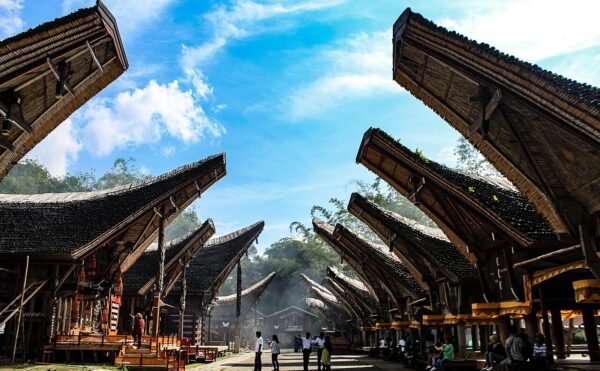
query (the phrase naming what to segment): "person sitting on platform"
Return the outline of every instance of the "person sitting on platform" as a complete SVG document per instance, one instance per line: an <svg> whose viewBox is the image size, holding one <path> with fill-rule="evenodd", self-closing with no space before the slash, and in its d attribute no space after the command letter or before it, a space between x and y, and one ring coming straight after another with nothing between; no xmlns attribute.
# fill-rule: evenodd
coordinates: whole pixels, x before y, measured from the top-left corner
<svg viewBox="0 0 600 371"><path fill-rule="evenodd" d="M526 344L524 343L523 338L517 335L517 327L511 324L510 329L510 334L505 343L505 349L507 354L507 358L502 361L501 364L512 370L516 368L520 368L522 364L526 363L526 358L523 352Z"/></svg>
<svg viewBox="0 0 600 371"><path fill-rule="evenodd" d="M437 364L437 368L433 368L432 370L436 370L445 371L445 367L446 363L453 360L454 358L454 348L451 337L447 337L445 342L443 346L442 354L442 358L438 360Z"/></svg>
<svg viewBox="0 0 600 371"><path fill-rule="evenodd" d="M437 363L443 356L442 352L443 348L443 344L439 342L435 345L434 344L433 350L431 354L431 365L427 366L426 370L431 370L436 368Z"/></svg>
<svg viewBox="0 0 600 371"><path fill-rule="evenodd" d="M486 354L485 353L486 360L485 367L481 370L485 371L489 371L493 369L494 364L502 362L506 357L506 352L504 348L497 335L491 335L489 338L489 342Z"/></svg>
<svg viewBox="0 0 600 371"><path fill-rule="evenodd" d="M141 313L137 313L135 317L134 328L133 326L132 334L134 338L134 343L137 339L137 346L139 350L141 347L141 343L142 337L144 334L145 326L145 322Z"/></svg>
<svg viewBox="0 0 600 371"><path fill-rule="evenodd" d="M532 365L534 370L546 370L548 365L548 353L544 335L540 333L537 333L535 339L533 347L532 360Z"/></svg>

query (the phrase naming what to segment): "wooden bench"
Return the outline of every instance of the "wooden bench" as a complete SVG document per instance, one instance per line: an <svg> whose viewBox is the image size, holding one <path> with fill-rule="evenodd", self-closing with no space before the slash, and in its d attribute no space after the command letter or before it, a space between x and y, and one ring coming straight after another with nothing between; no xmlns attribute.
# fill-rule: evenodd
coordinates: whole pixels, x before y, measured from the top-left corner
<svg viewBox="0 0 600 371"><path fill-rule="evenodd" d="M453 359L455 360L450 361L445 364L445 369L449 371L478 371L477 364L477 360L457 359Z"/></svg>

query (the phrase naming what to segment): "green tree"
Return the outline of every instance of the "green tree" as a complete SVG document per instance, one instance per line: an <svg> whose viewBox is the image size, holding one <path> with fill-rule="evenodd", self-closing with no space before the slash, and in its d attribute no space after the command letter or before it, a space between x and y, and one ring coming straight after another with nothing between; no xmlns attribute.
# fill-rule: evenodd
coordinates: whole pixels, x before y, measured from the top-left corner
<svg viewBox="0 0 600 371"><path fill-rule="evenodd" d="M96 181L95 186L96 189L106 189L142 180L148 178L148 176L144 175L136 168L135 164L136 160L133 158L123 158L121 157L116 159L111 170L103 175Z"/></svg>
<svg viewBox="0 0 600 371"><path fill-rule="evenodd" d="M483 157L479 151L464 137L460 137L457 142L457 144L454 149L454 153L457 158L457 169L458 169L472 175L501 177L501 175L487 159Z"/></svg>

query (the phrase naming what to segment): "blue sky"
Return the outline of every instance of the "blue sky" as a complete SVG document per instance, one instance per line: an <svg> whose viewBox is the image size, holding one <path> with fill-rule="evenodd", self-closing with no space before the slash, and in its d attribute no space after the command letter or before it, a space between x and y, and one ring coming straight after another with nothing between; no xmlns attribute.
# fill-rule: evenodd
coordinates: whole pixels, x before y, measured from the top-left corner
<svg viewBox="0 0 600 371"><path fill-rule="evenodd" d="M55 175L93 169L98 175L109 169L116 157L136 157L138 166L149 174L156 175L217 152L227 152L228 174L193 205L202 219L212 217L221 235L263 219L267 224L259 243L259 250L287 234L290 221L309 222L311 205L325 204L330 197L348 198L352 179L373 179L371 174L353 161L364 130L371 126L379 126L411 148L420 147L429 158L451 165L455 162L451 152L458 137L452 128L391 80L391 26L407 6L435 22L561 74L596 86L600 85L600 29L597 25L600 3L594 0L584 1L533 0L472 1L280 0L201 1L191 0L106 0L120 27L130 65L128 72L80 109L28 155L39 160ZM92 6L93 0L0 0L0 38L9 36L82 7Z"/></svg>

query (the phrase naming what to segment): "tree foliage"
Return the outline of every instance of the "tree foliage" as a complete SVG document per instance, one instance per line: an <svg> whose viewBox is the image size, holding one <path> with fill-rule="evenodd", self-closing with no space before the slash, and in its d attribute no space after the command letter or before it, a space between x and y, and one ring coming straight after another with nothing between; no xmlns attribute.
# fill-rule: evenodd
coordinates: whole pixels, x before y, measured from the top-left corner
<svg viewBox="0 0 600 371"><path fill-rule="evenodd" d="M460 137L454 149L454 153L457 158L457 169L458 169L472 175L501 177L501 175L486 158L484 158L478 150L474 146L470 144L466 138Z"/></svg>

